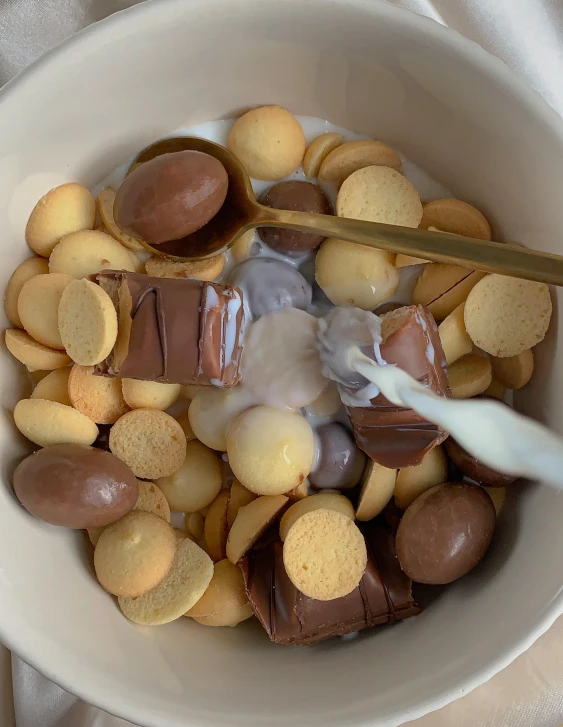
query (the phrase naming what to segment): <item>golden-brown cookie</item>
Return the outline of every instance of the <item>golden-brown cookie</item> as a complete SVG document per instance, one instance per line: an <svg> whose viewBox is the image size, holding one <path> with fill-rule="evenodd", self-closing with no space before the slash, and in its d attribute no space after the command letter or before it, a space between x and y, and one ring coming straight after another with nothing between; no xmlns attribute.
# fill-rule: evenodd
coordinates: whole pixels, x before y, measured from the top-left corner
<svg viewBox="0 0 563 727"><path fill-rule="evenodd" d="M233 627L252 616L253 612L248 601L241 570L225 559L215 563L213 576L207 589L200 600L184 615L205 626L228 626Z"/></svg>
<svg viewBox="0 0 563 727"><path fill-rule="evenodd" d="M296 502L308 496L309 496L309 481L306 477L297 487L293 488L286 493L285 493L291 502Z"/></svg>
<svg viewBox="0 0 563 727"><path fill-rule="evenodd" d="M240 508L228 535L226 546L226 556L235 565L253 545L272 522L288 501L287 497L283 495L265 496L259 497L248 504Z"/></svg>
<svg viewBox="0 0 563 727"><path fill-rule="evenodd" d="M453 265L438 263L426 265L414 288L412 299L413 304L426 306L433 315L437 321L442 321L460 305L466 300L470 292L485 275L484 273Z"/></svg>
<svg viewBox="0 0 563 727"><path fill-rule="evenodd" d="M157 480L158 485L164 493L172 510L182 512L197 512L211 504L220 491L222 484L222 478L220 460L213 451L196 439L186 443L184 460L172 475L163 477Z"/></svg>
<svg viewBox="0 0 563 727"><path fill-rule="evenodd" d="M432 226L444 232L462 235L485 240L491 240L491 227L481 212L471 205L455 198L445 198L424 203L423 214L420 227L427 229Z"/></svg>
<svg viewBox="0 0 563 727"><path fill-rule="evenodd" d="M255 243L258 248L260 243L258 242L255 229L251 229L241 235L230 248L231 255L235 263L241 262L251 256Z"/></svg>
<svg viewBox="0 0 563 727"><path fill-rule="evenodd" d="M492 370L491 363L489 359L476 354L467 354L450 366L448 370L448 376L451 392L451 397L459 399L470 398L485 392L492 382Z"/></svg>
<svg viewBox="0 0 563 727"><path fill-rule="evenodd" d="M69 396L68 384L71 368L65 367L50 372L38 382L33 391L30 398L35 399L40 399L58 402L68 406L73 406Z"/></svg>
<svg viewBox="0 0 563 727"><path fill-rule="evenodd" d="M277 181L293 173L303 161L306 144L303 131L297 119L288 111L278 106L263 106L247 112L236 121L229 134L227 147L239 158L250 177L267 181Z"/></svg>
<svg viewBox="0 0 563 727"><path fill-rule="evenodd" d="M342 144L344 138L341 134L333 132L327 132L315 138L308 147L305 153L302 164L306 178L310 180L318 177L319 171L323 162L330 153Z"/></svg>
<svg viewBox="0 0 563 727"><path fill-rule="evenodd" d="M401 160L396 152L383 143L369 139L364 139L343 143L329 153L321 164L318 175L319 182L324 184L328 183L333 184L338 188L355 172L366 167L377 166L387 167L399 171L401 167Z"/></svg>
<svg viewBox="0 0 563 727"><path fill-rule="evenodd" d="M174 417L182 428L186 437L187 442L191 441L196 438L189 421L188 413L189 412L185 411L180 414Z"/></svg>
<svg viewBox="0 0 563 727"><path fill-rule="evenodd" d="M384 508L393 496L397 475L397 470L386 468L370 460L369 459L361 481L361 488L356 511L356 519L360 521L368 521L377 516Z"/></svg>
<svg viewBox="0 0 563 727"><path fill-rule="evenodd" d="M447 364L450 365L463 356L471 352L473 348L473 343L466 331L464 319L464 313L465 303L461 303L443 320L438 329L441 343L446 359Z"/></svg>
<svg viewBox="0 0 563 727"><path fill-rule="evenodd" d="M487 389L485 390L484 395L493 397L503 402L506 392L506 387L497 381L493 378L491 383Z"/></svg>
<svg viewBox="0 0 563 727"><path fill-rule="evenodd" d="M404 511L420 494L435 486L448 481L448 465L446 456L442 446L436 446L427 453L419 465L400 469L397 476L394 493L396 506Z"/></svg>
<svg viewBox="0 0 563 727"><path fill-rule="evenodd" d="M63 292L72 280L71 276L61 273L35 275L23 285L18 298L18 314L25 330L36 340L46 346L57 349L64 349L58 325L58 309Z"/></svg>
<svg viewBox="0 0 563 727"><path fill-rule="evenodd" d="M43 447L58 444L70 444L92 445L99 433L95 423L78 411L59 402L40 399L23 399L18 402L14 410L14 420L17 427L23 435L33 442Z"/></svg>
<svg viewBox="0 0 563 727"><path fill-rule="evenodd" d="M336 511L341 513L354 520L355 516L354 509L349 499L342 494L330 492L321 492L304 498L296 502L289 507L281 518L279 531L281 540L284 542L289 531L296 521L303 515L308 512L322 508Z"/></svg>
<svg viewBox="0 0 563 727"><path fill-rule="evenodd" d="M119 242L131 251L138 252L145 252L145 249L139 241L122 231L117 225L114 218L113 210L116 194L112 187L107 187L98 194L97 204L99 213L107 232Z"/></svg>
<svg viewBox="0 0 563 727"><path fill-rule="evenodd" d="M104 232L95 230L82 230L63 237L54 249L49 258L49 272L54 273L64 273L76 279L84 278L105 269L127 270L132 272L136 272L136 260L131 252L124 247L110 235Z"/></svg>
<svg viewBox="0 0 563 727"><path fill-rule="evenodd" d="M214 571L213 563L205 551L189 539L185 538L179 541L174 559L168 572L160 582L151 590L138 597L119 596L118 603L121 610L127 618L136 623L144 625L159 625L171 622L183 615L199 601L206 591L211 581Z"/></svg>
<svg viewBox="0 0 563 727"><path fill-rule="evenodd" d="M544 284L501 275L493 274L485 277L473 288L467 300L465 310L465 323L468 334L477 346L493 356L504 358L517 355L533 347L543 339L547 331L552 313L552 304L548 286Z"/></svg>
<svg viewBox="0 0 563 727"><path fill-rule="evenodd" d="M329 380L328 384L315 401L314 401L306 407L307 414L311 416L326 417L336 415L342 407L342 402L335 382Z"/></svg>
<svg viewBox="0 0 563 727"><path fill-rule="evenodd" d="M30 372L41 370L45 370L49 371L65 367L70 363L71 359L65 352L47 347L34 340L27 332L17 329L7 329L5 332L5 339L6 347L13 356L27 367Z"/></svg>
<svg viewBox="0 0 563 727"><path fill-rule="evenodd" d="M24 328L18 313L17 304L19 295L24 284L32 278L38 275L43 275L49 272L47 261L41 257L31 257L20 263L10 278L7 284L4 295L4 309L7 317L11 325L17 328Z"/></svg>
<svg viewBox="0 0 563 727"><path fill-rule="evenodd" d="M227 510L227 524L229 529L231 528L241 507L244 507L257 498L257 496L242 485L238 480L234 479L230 489Z"/></svg>
<svg viewBox="0 0 563 727"><path fill-rule="evenodd" d="M94 366L82 366L74 363L68 381L68 391L71 405L98 424L113 424L124 414L129 411L129 407L122 396L121 381L119 377L109 377L94 375Z"/></svg>
<svg viewBox="0 0 563 727"><path fill-rule="evenodd" d="M181 390L181 384L155 382L126 378L122 378L122 394L125 401L130 408L135 409L157 409L163 411L167 409L178 400Z"/></svg>
<svg viewBox="0 0 563 727"><path fill-rule="evenodd" d="M154 480L158 478L170 476L181 467L186 455L186 440L183 430L175 419L164 412L158 410L138 409L127 413L117 420L110 431L109 442L110 450L130 467L137 477Z"/></svg>
<svg viewBox="0 0 563 727"><path fill-rule="evenodd" d="M205 516L200 512L195 512L191 513L185 513L184 520L185 528L187 532L196 542L202 539L204 531Z"/></svg>
<svg viewBox="0 0 563 727"><path fill-rule="evenodd" d="M239 387L231 389L209 387L204 391L200 392L191 401L188 412L189 422L196 437L207 446L218 451L227 451L227 431L234 420L243 412L251 406L253 402L246 392Z"/></svg>
<svg viewBox="0 0 563 727"><path fill-rule="evenodd" d="M158 256L151 256L145 263L146 273L151 276L165 278L194 278L203 281L215 281L221 274L225 265L225 255L221 253L212 257L190 262L181 262L172 260Z"/></svg>
<svg viewBox="0 0 563 727"><path fill-rule="evenodd" d="M531 379L534 369L534 357L531 349L528 349L514 356L502 358L491 357L490 361L492 366L493 378L503 386L510 389L519 389L525 386Z"/></svg>
<svg viewBox="0 0 563 727"><path fill-rule="evenodd" d="M177 543L173 528L163 519L153 514L137 510L128 514L116 522L106 527L100 536L94 552L94 565L97 578L104 589L117 596L139 597L156 587L170 570L176 553Z"/></svg>
<svg viewBox="0 0 563 727"><path fill-rule="evenodd" d="M205 517L204 530L204 536L205 548L212 559L217 562L225 558L228 533L227 512L229 494L228 490L223 490L217 496L210 506Z"/></svg>
<svg viewBox="0 0 563 727"><path fill-rule="evenodd" d="M287 574L294 586L305 595L314 599L325 601L346 596L358 586L367 565L367 553L364 537L351 518L333 510L319 509L307 513L298 519L288 533L283 548L283 560Z"/></svg>
<svg viewBox="0 0 563 727"><path fill-rule="evenodd" d="M77 183L66 183L51 190L39 200L32 212L26 227L25 235L27 243L34 252L44 257L49 257L54 247L63 236L81 230L94 228L96 209L94 199L88 189Z"/></svg>

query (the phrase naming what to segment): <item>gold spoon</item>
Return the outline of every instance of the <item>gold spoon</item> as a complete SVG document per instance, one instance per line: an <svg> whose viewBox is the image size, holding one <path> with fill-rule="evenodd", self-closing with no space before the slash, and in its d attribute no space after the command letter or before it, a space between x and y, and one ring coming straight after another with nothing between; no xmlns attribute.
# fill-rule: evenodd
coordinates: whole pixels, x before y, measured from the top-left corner
<svg viewBox="0 0 563 727"><path fill-rule="evenodd" d="M226 200L217 215L202 228L183 238L153 246L140 239L140 243L151 253L181 261L191 261L208 257L226 251L243 234L256 227L274 227L289 228L353 242L394 253L400 253L437 262L454 264L486 272L502 274L557 285L563 285L563 256L531 250L509 244L485 241L452 234L304 212L275 209L258 204L247 173L235 155L221 145L196 137L177 137L159 141L144 149L134 161L129 171L141 164L163 154L186 150L202 151L218 159L226 169L229 179L229 185Z"/></svg>

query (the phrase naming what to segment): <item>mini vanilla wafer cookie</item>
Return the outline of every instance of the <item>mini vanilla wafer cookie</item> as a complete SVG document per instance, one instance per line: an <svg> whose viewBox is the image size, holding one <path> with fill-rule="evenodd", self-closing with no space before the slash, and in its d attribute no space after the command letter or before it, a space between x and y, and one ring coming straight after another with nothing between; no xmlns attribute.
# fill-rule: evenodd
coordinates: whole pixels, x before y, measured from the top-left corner
<svg viewBox="0 0 563 727"><path fill-rule="evenodd" d="M41 257L32 257L23 261L16 269L10 278L7 284L4 295L4 309L7 317L11 325L17 328L22 328L23 326L18 313L17 306L18 298L23 285L32 278L38 275L47 274L49 271L47 261Z"/></svg>
<svg viewBox="0 0 563 727"><path fill-rule="evenodd" d="M213 562L206 552L188 538L184 538L178 542L176 553L170 569L159 584L151 590L138 597L119 596L118 601L119 607L126 617L136 623L144 625L159 625L171 622L183 615L196 604L204 594L210 583L214 572Z"/></svg>
<svg viewBox="0 0 563 727"><path fill-rule="evenodd" d="M196 512L194 513L186 513L184 517L184 524L187 532L196 542L202 539L204 532L204 528L205 518L201 512Z"/></svg>
<svg viewBox="0 0 563 727"><path fill-rule="evenodd" d="M415 466L402 468L398 471L394 492L395 505L404 511L419 495L433 487L448 481L448 462L442 446L438 445L425 454L421 463Z"/></svg>
<svg viewBox="0 0 563 727"><path fill-rule="evenodd" d="M451 392L451 397L459 399L470 398L485 392L492 382L492 369L490 360L482 356L475 354L468 354L459 359L448 368L448 376Z"/></svg>
<svg viewBox="0 0 563 727"><path fill-rule="evenodd" d="M164 520L154 514L138 510L129 513L118 521L106 527L100 536L94 552L94 565L97 577L104 590L117 596L139 597L156 587L169 572L176 554L177 542L173 528Z"/></svg>
<svg viewBox="0 0 563 727"><path fill-rule="evenodd" d="M113 424L124 414L129 411L129 407L122 396L121 381L118 377L113 378L95 375L93 366L82 366L74 363L68 381L68 391L71 403L74 407L98 424Z"/></svg>
<svg viewBox="0 0 563 727"><path fill-rule="evenodd" d="M491 383L487 389L483 392L485 396L489 396L497 399L503 401L506 394L506 387L502 384L494 379L494 376Z"/></svg>
<svg viewBox="0 0 563 727"><path fill-rule="evenodd" d="M412 184L399 172L387 166L369 166L353 172L343 183L337 196L336 207L338 216L417 228L422 218L422 206L418 193Z"/></svg>
<svg viewBox="0 0 563 727"><path fill-rule="evenodd" d="M464 317L467 332L476 346L493 356L504 358L517 355L533 347L543 339L547 331L552 313L552 304L548 286L544 284L496 274L487 276L478 282L469 294L466 302Z"/></svg>
<svg viewBox="0 0 563 727"><path fill-rule="evenodd" d="M205 626L228 626L233 627L252 616L253 612L248 601L241 570L225 559L215 564L213 576L207 589L200 600L184 615Z"/></svg>
<svg viewBox="0 0 563 727"><path fill-rule="evenodd" d="M318 177L319 171L323 162L330 153L342 144L344 138L341 134L333 132L329 132L316 137L308 147L305 153L302 164L305 175L309 180Z"/></svg>
<svg viewBox="0 0 563 727"><path fill-rule="evenodd" d="M229 495L228 490L223 490L217 496L210 506L205 517L204 530L204 538L206 549L211 558L216 562L224 558L226 554L226 546L228 534L227 511Z"/></svg>
<svg viewBox="0 0 563 727"><path fill-rule="evenodd" d="M254 544L288 502L288 498L282 494L275 496L263 496L254 500L247 505L240 508L228 535L226 546L226 556L235 565Z"/></svg>
<svg viewBox="0 0 563 727"><path fill-rule="evenodd" d="M412 303L426 306L437 321L442 321L446 318L460 305L466 300L470 292L486 274L480 271L474 271L460 266L438 263L426 265L413 290Z"/></svg>
<svg viewBox="0 0 563 727"><path fill-rule="evenodd" d="M117 316L115 308L109 296L101 287L86 279L71 281L64 290L58 309L58 326L64 347L73 360L83 366L96 365L105 359L113 348L117 335Z"/></svg>
<svg viewBox="0 0 563 727"><path fill-rule="evenodd" d="M49 257L54 247L63 236L79 230L90 229L94 228L96 210L95 201L88 189L79 183L66 183L51 190L39 200L32 212L26 227L25 235L27 243L34 252L44 257Z"/></svg>
<svg viewBox="0 0 563 727"><path fill-rule="evenodd" d="M503 358L491 357L491 362L493 374L493 378L501 385L507 388L516 390L525 386L531 379L534 369L534 358L532 350L528 349L514 356Z"/></svg>
<svg viewBox="0 0 563 727"><path fill-rule="evenodd" d="M58 444L73 444L92 445L99 433L96 424L86 416L72 408L58 402L39 399L23 399L18 402L14 410L14 420L17 427L23 435L33 442L43 447Z"/></svg>
<svg viewBox="0 0 563 727"><path fill-rule="evenodd" d="M461 303L443 320L438 329L440 340L446 359L446 363L450 365L463 356L471 352L473 348L473 343L466 331L464 319L464 313L465 303Z"/></svg>
<svg viewBox="0 0 563 727"><path fill-rule="evenodd" d="M196 437L189 421L188 413L189 412L185 411L180 414L174 417L178 422L182 428L186 437L187 442L191 441L196 438Z"/></svg>
<svg viewBox="0 0 563 727"><path fill-rule="evenodd" d="M491 240L491 229L489 223L481 212L470 204L454 198L445 198L424 203L423 214L420 226L425 229L435 227L444 232L462 235L485 240Z"/></svg>
<svg viewBox="0 0 563 727"><path fill-rule="evenodd" d="M99 213L106 231L119 242L131 251L138 252L145 252L145 249L139 241L122 231L117 225L114 218L113 210L116 194L112 187L107 187L98 194L97 203Z"/></svg>
<svg viewBox="0 0 563 727"><path fill-rule="evenodd" d="M184 460L172 475L159 478L157 483L164 493L172 510L182 512L197 512L211 504L221 490L222 483L221 464L219 459L215 453L199 441L195 439L186 443Z"/></svg>
<svg viewBox="0 0 563 727"><path fill-rule="evenodd" d="M296 521L287 534L283 548L283 561L288 576L295 587L306 596L317 600L326 601L346 596L357 587L364 573L367 563L367 551L364 537L358 528L349 517L333 510L319 509L305 514Z"/></svg>
<svg viewBox="0 0 563 727"><path fill-rule="evenodd" d="M332 183L339 189L344 181L352 174L358 170L372 166L382 166L392 168L398 171L401 167L401 159L394 151L382 142L369 139L344 142L328 154L320 166L318 177L320 183Z"/></svg>
<svg viewBox="0 0 563 727"><path fill-rule="evenodd" d="M40 399L58 402L68 406L72 406L69 394L68 385L71 368L66 367L49 372L42 380L38 382L33 391L30 398L35 399Z"/></svg>
<svg viewBox="0 0 563 727"><path fill-rule="evenodd" d="M239 159L250 176L256 179L268 181L277 181L293 173L301 163L304 157L306 144L302 127L292 114L279 106L264 106L248 111L236 121L229 134L228 147Z"/></svg>
<svg viewBox="0 0 563 727"><path fill-rule="evenodd" d="M111 236L104 232L96 230L82 230L63 237L52 252L49 259L49 269L51 273L64 273L76 279L84 278L105 269L127 270L133 272L137 271L133 254Z"/></svg>
<svg viewBox="0 0 563 727"><path fill-rule="evenodd" d="M335 492L327 492L323 493L318 493L304 498L291 505L285 512L280 521L280 539L284 541L289 531L295 522L303 515L308 512L318 509L325 509L334 510L341 513L354 520L355 515L353 506L349 499L343 495Z"/></svg>
<svg viewBox="0 0 563 727"><path fill-rule="evenodd" d="M215 281L221 274L225 265L225 254L221 254L204 259L191 262L180 262L157 256L153 256L145 261L146 274L156 277L169 278L193 278L204 281Z"/></svg>
<svg viewBox="0 0 563 727"><path fill-rule="evenodd" d="M18 298L17 308L20 319L25 330L36 340L46 346L57 349L64 349L58 325L58 309L63 292L72 280L71 276L61 273L35 275L23 285Z"/></svg>
<svg viewBox="0 0 563 727"><path fill-rule="evenodd" d="M125 401L131 409L136 409L143 408L165 410L177 401L181 392L181 385L158 382L140 380L127 378L122 378L122 394Z"/></svg>
<svg viewBox="0 0 563 727"><path fill-rule="evenodd" d="M369 459L361 481L361 488L356 510L356 519L359 521L369 521L381 513L393 496L397 475L397 470L384 467Z"/></svg>
<svg viewBox="0 0 563 727"><path fill-rule="evenodd" d="M70 357L63 351L50 348L36 341L26 332L19 329L7 329L5 332L5 339L6 347L13 356L27 367L30 372L45 370L49 371L65 367L71 362Z"/></svg>
<svg viewBox="0 0 563 727"><path fill-rule="evenodd" d="M231 254L235 263L241 262L252 255L254 249L260 250L260 244L257 239L255 229L251 229L239 236L230 249Z"/></svg>
<svg viewBox="0 0 563 727"><path fill-rule="evenodd" d="M166 413L158 410L138 409L124 414L111 428L109 439L110 450L130 467L137 477L154 480L160 477L167 477L180 469L185 458L187 444L183 430L176 420Z"/></svg>
<svg viewBox="0 0 563 727"><path fill-rule="evenodd" d="M228 528L231 528L235 520L240 509L255 500L257 496L242 485L238 480L234 479L230 490L227 511L227 520Z"/></svg>

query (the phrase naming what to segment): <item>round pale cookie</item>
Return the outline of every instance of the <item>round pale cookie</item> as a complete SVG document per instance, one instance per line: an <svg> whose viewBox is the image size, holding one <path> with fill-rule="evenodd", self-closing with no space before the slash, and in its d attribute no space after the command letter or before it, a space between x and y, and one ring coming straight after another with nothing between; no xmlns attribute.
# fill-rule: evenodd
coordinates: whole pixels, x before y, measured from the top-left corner
<svg viewBox="0 0 563 727"><path fill-rule="evenodd" d="M328 385L314 401L305 408L308 415L318 417L329 417L334 416L339 412L342 407L342 402L336 385L334 381L329 381Z"/></svg>
<svg viewBox="0 0 563 727"><path fill-rule="evenodd" d="M206 550L212 559L217 562L225 558L228 533L227 512L229 493L227 490L222 490L209 507L205 517L204 530L204 540Z"/></svg>
<svg viewBox="0 0 563 727"><path fill-rule="evenodd" d="M481 212L471 205L455 198L444 198L425 203L423 207L423 215L419 226L425 229L435 227L441 231L486 240L491 240L491 229L488 222Z"/></svg>
<svg viewBox="0 0 563 727"><path fill-rule="evenodd" d="M300 517L306 513L319 509L326 509L336 511L354 520L355 516L354 509L349 499L342 494L330 492L311 495L296 502L288 508L282 517L280 523L280 540L285 541L288 533L291 528Z"/></svg>
<svg viewBox="0 0 563 727"><path fill-rule="evenodd" d="M315 260L315 276L318 284L334 305L350 305L371 311L380 303L390 298L398 287L400 277L398 271L388 260L385 253L371 248L332 238L323 242Z"/></svg>
<svg viewBox="0 0 563 727"><path fill-rule="evenodd" d="M173 528L163 519L151 513L139 511L132 511L116 522L106 527L100 536L94 552L94 565L97 577L104 590L117 596L139 597L156 587L170 570L176 553L177 543Z"/></svg>
<svg viewBox="0 0 563 727"><path fill-rule="evenodd" d="M237 239L231 247L230 251L234 262L237 263L241 262L259 251L260 245L256 235L256 230L253 228L244 233L239 237Z"/></svg>
<svg viewBox="0 0 563 727"><path fill-rule="evenodd" d="M115 308L109 296L101 287L86 279L72 281L65 289L59 305L58 316L58 323L62 341L67 352L75 362L85 366L98 364L108 356L114 346L117 335L117 316Z"/></svg>
<svg viewBox="0 0 563 727"><path fill-rule="evenodd" d="M333 132L329 132L316 137L308 147L305 153L302 164L305 175L307 179L313 179L318 177L319 171L323 162L330 153L342 144L343 140L343 135Z"/></svg>
<svg viewBox="0 0 563 727"><path fill-rule="evenodd" d="M487 276L478 282L469 294L466 302L464 318L467 332L477 346L493 356L504 358L517 355L533 347L543 339L547 331L552 313L552 304L548 285L496 274Z"/></svg>
<svg viewBox="0 0 563 727"><path fill-rule="evenodd" d="M400 172L385 166L369 166L352 173L343 183L338 194L336 205L337 215L341 217L378 222L408 227L418 227L422 216L422 206L417 190Z"/></svg>
<svg viewBox="0 0 563 727"><path fill-rule="evenodd" d="M124 270L132 272L136 272L136 265L133 255L110 235L101 231L93 230L84 230L73 233L62 238L53 251L49 259L49 269L51 273L64 273L76 279L84 278L105 269Z"/></svg>
<svg viewBox="0 0 563 727"><path fill-rule="evenodd" d="M43 257L49 257L54 247L63 236L81 230L92 229L95 223L96 205L93 197L87 188L77 183L66 183L51 190L41 198L34 208L28 221L25 232L26 241L32 250Z"/></svg>
<svg viewBox="0 0 563 727"><path fill-rule="evenodd" d="M485 275L483 272L470 270L459 266L439 263L435 263L430 265L426 265L413 290L412 303L426 306L437 321L442 321L446 318L460 305L465 302L470 292Z"/></svg>
<svg viewBox="0 0 563 727"><path fill-rule="evenodd" d="M503 358L491 357L490 361L494 378L498 383L507 388L516 390L525 386L531 379L534 369L534 359L532 350L528 349L515 356Z"/></svg>
<svg viewBox="0 0 563 727"><path fill-rule="evenodd" d="M289 530L283 546L283 561L289 579L300 592L311 598L323 601L327 601L346 596L358 586L363 575L367 564L367 552L364 537L351 518L333 510L318 509L301 516Z"/></svg>
<svg viewBox="0 0 563 727"><path fill-rule="evenodd" d="M401 160L394 150L381 142L368 139L348 142L340 145L328 154L319 169L318 178L320 183L330 183L339 188L348 177L358 170L372 166L381 166L401 170Z"/></svg>
<svg viewBox="0 0 563 727"><path fill-rule="evenodd" d="M497 381L493 378L488 388L483 392L485 396L493 397L503 402L505 397L506 391L506 387Z"/></svg>
<svg viewBox="0 0 563 727"><path fill-rule="evenodd" d="M190 401L201 392L210 390L208 386L198 385L183 385L181 388L181 397L186 400Z"/></svg>
<svg viewBox="0 0 563 727"><path fill-rule="evenodd" d="M201 260L189 262L178 262L157 256L153 256L147 259L145 263L145 267L147 275L163 278L194 278L203 281L215 281L221 274L225 265L225 254L220 254L215 256Z"/></svg>
<svg viewBox="0 0 563 727"><path fill-rule="evenodd" d="M5 343L8 350L13 356L27 367L30 372L41 370L47 370L48 371L66 367L71 361L70 357L62 351L53 349L43 345L33 339L27 332L17 329L7 329L5 332Z"/></svg>
<svg viewBox="0 0 563 727"><path fill-rule="evenodd" d="M196 542L196 539L189 533L185 530L180 528L174 528L174 532L178 543L186 539L188 539L192 541L192 542Z"/></svg>
<svg viewBox="0 0 563 727"><path fill-rule="evenodd" d="M310 485L309 481L306 477L297 487L293 488L286 493L288 497L291 502L296 502L304 498L309 496Z"/></svg>
<svg viewBox="0 0 563 727"><path fill-rule="evenodd" d="M298 413L266 406L256 406L242 414L233 424L228 432L227 443L227 452L230 465L237 479L248 489L258 495L276 495L283 494L296 487L308 476L313 464L315 453L315 442L313 432L307 421Z"/></svg>
<svg viewBox="0 0 563 727"><path fill-rule="evenodd" d="M191 441L196 438L191 426L188 415L188 411L185 411L180 414L174 417L179 424L182 428L186 437L187 442Z"/></svg>
<svg viewBox="0 0 563 727"><path fill-rule="evenodd" d="M442 446L436 446L424 455L422 461L419 465L400 469L396 479L394 494L395 503L400 510L405 510L418 496L435 486L448 482L448 462Z"/></svg>
<svg viewBox="0 0 563 727"><path fill-rule="evenodd" d="M130 467L138 478L153 479L170 476L181 467L186 455L186 439L182 428L174 418L160 410L138 409L124 414L111 428L109 439L110 450Z"/></svg>
<svg viewBox="0 0 563 727"><path fill-rule="evenodd" d="M4 295L4 309L7 317L11 325L17 328L22 328L23 326L17 310L17 303L20 292L25 283L35 276L49 273L47 261L41 257L32 257L23 261L16 269L10 278L7 284Z"/></svg>
<svg viewBox="0 0 563 727"><path fill-rule="evenodd" d="M442 322L439 326L438 330L444 354L446 358L446 363L450 365L463 356L471 352L473 348L473 343L466 331L464 319L464 313L465 303L460 303Z"/></svg>
<svg viewBox="0 0 563 727"><path fill-rule="evenodd" d="M78 411L69 406L57 402L40 399L23 399L18 402L14 410L14 421L20 432L31 441L42 447L58 444L74 444L91 445L96 439L99 432L95 423Z"/></svg>
<svg viewBox="0 0 563 727"><path fill-rule="evenodd" d="M71 371L71 367L66 367L50 372L40 381L36 385L31 395L30 399L40 399L58 402L68 406L72 406L69 394L69 388L68 384Z"/></svg>
<svg viewBox="0 0 563 727"><path fill-rule="evenodd" d="M231 389L210 388L197 394L191 401L188 412L189 422L196 437L208 447L221 451L227 451L227 431L234 420L243 412L255 403L249 396L247 391L243 390L238 386Z"/></svg>
<svg viewBox="0 0 563 727"><path fill-rule="evenodd" d="M360 521L369 521L381 513L393 496L397 475L397 470L386 468L370 460L369 459L361 481L361 488L356 510L356 519Z"/></svg>
<svg viewBox="0 0 563 727"><path fill-rule="evenodd" d="M205 518L201 512L195 512L193 513L186 513L184 517L184 522L185 528L188 534L198 542L203 537Z"/></svg>
<svg viewBox="0 0 563 727"><path fill-rule="evenodd" d="M216 627L227 626L233 627L252 616L253 612L248 600L241 571L226 559L215 564L213 576L208 588L200 599L185 615L203 625Z"/></svg>
<svg viewBox="0 0 563 727"><path fill-rule="evenodd" d="M226 545L226 555L231 563L236 564L253 545L272 522L288 501L287 497L283 495L265 496L259 497L247 505L240 508L236 518L229 532Z"/></svg>
<svg viewBox="0 0 563 727"><path fill-rule="evenodd" d="M122 392L125 402L133 409L156 409L164 411L177 401L180 395L181 389L181 384L174 384L123 378L122 381Z"/></svg>
<svg viewBox="0 0 563 727"><path fill-rule="evenodd" d="M490 360L482 356L475 354L468 354L459 359L448 368L448 376L451 392L451 397L455 399L464 399L476 396L485 392L492 382L492 369Z"/></svg>
<svg viewBox="0 0 563 727"><path fill-rule="evenodd" d="M194 440L187 442L184 460L173 474L158 479L157 483L165 495L172 510L182 512L196 512L211 504L221 490L222 482L221 466L220 461L214 452L199 441Z"/></svg>
<svg viewBox="0 0 563 727"><path fill-rule="evenodd" d="M18 298L18 314L25 330L36 340L46 346L57 349L65 348L62 341L58 326L58 308L63 292L72 280L71 276L61 273L35 275L23 285Z"/></svg>
<svg viewBox="0 0 563 727"><path fill-rule="evenodd" d="M235 479L232 484L229 495L227 510L227 520L228 528L231 528L235 520L240 509L255 500L257 496L242 485Z"/></svg>
<svg viewBox="0 0 563 727"><path fill-rule="evenodd" d="M71 403L74 407L98 424L113 424L124 414L130 410L123 397L121 389L121 380L117 377L98 376L94 374L94 367L75 364L72 368L68 382L68 391Z"/></svg>
<svg viewBox="0 0 563 727"><path fill-rule="evenodd" d="M115 222L113 210L116 194L112 187L107 187L98 194L97 202L98 210L104 226L109 234L128 249L135 252L145 252L145 249L139 241L122 231Z"/></svg>
<svg viewBox="0 0 563 727"><path fill-rule="evenodd" d="M238 158L246 169L250 177L260 180L271 181L278 181L291 174L298 168L304 157L306 145L304 134L300 124L290 112L278 106L265 106L248 111L236 121L229 134L227 146Z"/></svg>
<svg viewBox="0 0 563 727"><path fill-rule="evenodd" d="M124 615L133 622L143 625L159 625L171 622L183 615L197 603L204 594L210 583L214 572L213 563L205 551L189 539L185 538L178 543L175 556L169 571L155 588L136 598L121 596L117 599L119 606Z"/></svg>

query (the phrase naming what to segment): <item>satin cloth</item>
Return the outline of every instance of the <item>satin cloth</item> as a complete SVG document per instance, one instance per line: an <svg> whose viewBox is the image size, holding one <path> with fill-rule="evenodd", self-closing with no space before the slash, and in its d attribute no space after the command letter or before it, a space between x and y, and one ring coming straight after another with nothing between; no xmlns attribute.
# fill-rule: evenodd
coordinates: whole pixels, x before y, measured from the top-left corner
<svg viewBox="0 0 563 727"><path fill-rule="evenodd" d="M543 96L558 113L563 114L563 0L404 0L393 0L396 4L425 15L460 32L503 60ZM450 705L423 718L407 723L411 727L563 727L563 616L529 651L487 683ZM44 52L80 29L117 11L136 4L137 0L0 0L0 86ZM5 727L136 727L82 702L53 684L0 645L0 726Z"/></svg>

